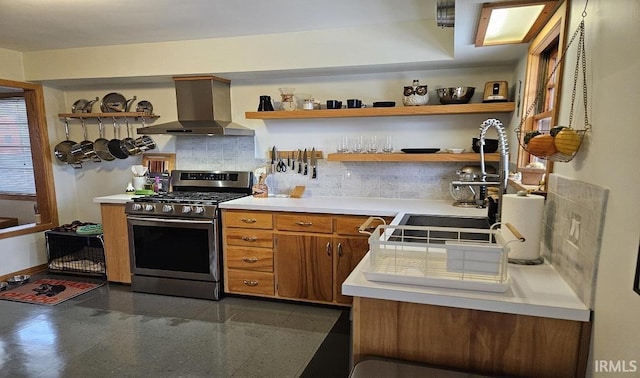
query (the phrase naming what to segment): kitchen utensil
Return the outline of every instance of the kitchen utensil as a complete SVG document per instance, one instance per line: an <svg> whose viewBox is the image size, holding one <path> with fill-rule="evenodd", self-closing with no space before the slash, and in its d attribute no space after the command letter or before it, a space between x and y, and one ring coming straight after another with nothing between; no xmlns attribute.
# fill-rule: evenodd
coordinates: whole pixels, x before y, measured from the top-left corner
<svg viewBox="0 0 640 378"><path fill-rule="evenodd" d="M142 100L137 103L136 110L136 112L142 112L148 115L152 115L153 113L153 106L150 101L144 100Z"/></svg>
<svg viewBox="0 0 640 378"><path fill-rule="evenodd" d="M80 161L71 153L71 149L77 142L69 140L69 134L68 121L64 121L65 128L65 132L66 140L61 142L56 145L54 149L54 153L57 159L61 162L71 164L76 164Z"/></svg>
<svg viewBox="0 0 640 378"><path fill-rule="evenodd" d="M438 148L405 148L400 150L405 153L435 153L441 150Z"/></svg>
<svg viewBox="0 0 640 378"><path fill-rule="evenodd" d="M271 166L271 172L275 172L276 170L277 157L276 154L276 148L274 145L271 150L270 158L271 158L270 162Z"/></svg>
<svg viewBox="0 0 640 378"><path fill-rule="evenodd" d="M304 166L303 171L303 175L307 175L308 173L308 162L307 149L305 148L303 153L303 157L302 158Z"/></svg>
<svg viewBox="0 0 640 378"><path fill-rule="evenodd" d="M130 126L127 118L125 116L125 125L127 132L127 137L122 140L122 144L124 147L126 153L131 156L137 155L143 152L142 151L142 150L135 145L135 143L134 139L130 137Z"/></svg>
<svg viewBox="0 0 640 378"><path fill-rule="evenodd" d="M464 152L464 149L462 148L448 148L447 151L451 153L458 154Z"/></svg>
<svg viewBox="0 0 640 378"><path fill-rule="evenodd" d="M485 83L483 95L483 102L504 102L508 101L508 85L507 81L492 81Z"/></svg>
<svg viewBox="0 0 640 378"><path fill-rule="evenodd" d="M493 153L497 151L499 144L499 140L497 139L485 139L484 152L487 153ZM480 146L478 145L479 139L480 138L473 138L472 141L472 150L477 153L481 152L480 151Z"/></svg>
<svg viewBox="0 0 640 378"><path fill-rule="evenodd" d="M109 140L104 137L104 133L102 121L99 117L98 121L99 131L99 138L95 140L93 146L94 150L98 156L101 160L112 161L116 159L110 152L108 148L108 144Z"/></svg>
<svg viewBox="0 0 640 378"><path fill-rule="evenodd" d="M287 155L287 165L289 168L293 168L292 163L292 154L293 154L292 152L288 152Z"/></svg>
<svg viewBox="0 0 640 378"><path fill-rule="evenodd" d="M115 118L113 120L114 135L113 139L109 140L108 145L109 152L115 157L119 159L126 159L129 155L124 148L122 142L119 138L119 126Z"/></svg>
<svg viewBox="0 0 640 378"><path fill-rule="evenodd" d="M461 87L438 88L436 91L439 97L441 104L464 104L468 103L471 99L475 91L475 87L459 86Z"/></svg>
<svg viewBox="0 0 640 378"><path fill-rule="evenodd" d="M134 145L142 152L148 151L156 148L156 144L154 140L149 136L148 135L144 135L134 139Z"/></svg>
<svg viewBox="0 0 640 378"><path fill-rule="evenodd" d="M297 160L298 166L297 173L301 174L302 172L302 151L299 149L298 148L297 155Z"/></svg>
<svg viewBox="0 0 640 378"><path fill-rule="evenodd" d="M276 171L279 172L286 172L287 168L287 167L282 158L282 157L277 154L277 151L276 153L276 160L277 158Z"/></svg>
<svg viewBox="0 0 640 378"><path fill-rule="evenodd" d="M317 177L317 160L315 147L313 147L311 153L310 162L312 169L311 179L316 179Z"/></svg>
<svg viewBox="0 0 640 378"><path fill-rule="evenodd" d="M266 95L261 95L260 98L259 102L258 111L274 111L274 109L272 101L270 96Z"/></svg>
<svg viewBox="0 0 640 378"><path fill-rule="evenodd" d="M88 102L83 108L83 112L86 113L92 113L92 109L94 104L98 101L99 101L99 97L97 97L93 100L89 101Z"/></svg>
<svg viewBox="0 0 640 378"><path fill-rule="evenodd" d="M360 99L347 99L347 108L361 108L363 107L362 102Z"/></svg>
<svg viewBox="0 0 640 378"><path fill-rule="evenodd" d="M142 165L133 165L132 167L131 165L131 170L134 175L139 177L143 176L148 172L148 168Z"/></svg>
<svg viewBox="0 0 640 378"><path fill-rule="evenodd" d="M278 88L281 93L281 102L280 106L281 110L288 111L292 111L296 109L297 107L296 103L294 99L294 94L292 93L296 90L293 88Z"/></svg>
<svg viewBox="0 0 640 378"><path fill-rule="evenodd" d="M341 109L342 107L342 101L334 100L328 100L327 99L326 104L327 109Z"/></svg>
<svg viewBox="0 0 640 378"><path fill-rule="evenodd" d="M79 160L84 161L90 160L96 162L100 162L101 160L94 150L93 141L88 140L86 126L84 121L81 117L81 124L84 136L84 140L79 143L75 144L71 149L71 153Z"/></svg>
<svg viewBox="0 0 640 378"><path fill-rule="evenodd" d="M77 99L79 100L75 101L71 108L72 113L81 113L85 112L85 108L89 102L88 100L84 99Z"/></svg>
<svg viewBox="0 0 640 378"><path fill-rule="evenodd" d="M373 107L395 107L395 102L393 101L379 101L373 103Z"/></svg>
<svg viewBox="0 0 640 378"><path fill-rule="evenodd" d="M128 112L133 101L137 100L137 96L135 96L131 99L127 100L122 94L113 92L108 94L104 96L101 105L101 110L104 112Z"/></svg>

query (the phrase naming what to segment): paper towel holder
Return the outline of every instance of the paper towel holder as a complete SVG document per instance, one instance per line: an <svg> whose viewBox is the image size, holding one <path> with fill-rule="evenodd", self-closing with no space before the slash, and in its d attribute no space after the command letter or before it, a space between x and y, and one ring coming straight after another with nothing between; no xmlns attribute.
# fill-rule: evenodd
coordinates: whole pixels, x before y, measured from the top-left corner
<svg viewBox="0 0 640 378"><path fill-rule="evenodd" d="M544 259L542 255L537 258L533 259L522 259L508 258L508 262L513 264L522 265L539 265L544 263ZM529 194L529 192L525 190L520 190L515 194L519 197L527 197Z"/></svg>

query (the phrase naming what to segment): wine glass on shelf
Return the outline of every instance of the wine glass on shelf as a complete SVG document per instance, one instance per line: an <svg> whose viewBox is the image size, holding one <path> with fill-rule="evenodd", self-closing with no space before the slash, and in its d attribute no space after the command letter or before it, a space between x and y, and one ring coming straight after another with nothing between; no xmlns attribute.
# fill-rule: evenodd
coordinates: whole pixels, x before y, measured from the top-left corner
<svg viewBox="0 0 640 378"><path fill-rule="evenodd" d="M372 136L370 139L369 143L367 145L367 152L370 153L376 153L379 147L378 146L377 136Z"/></svg>
<svg viewBox="0 0 640 378"><path fill-rule="evenodd" d="M393 141L391 136L387 136L385 139L385 141L382 149L384 153L392 153L394 149L393 145Z"/></svg>
<svg viewBox="0 0 640 378"><path fill-rule="evenodd" d="M356 137L353 144L352 151L355 153L362 153L364 150L364 141L363 136L359 136L357 137Z"/></svg>

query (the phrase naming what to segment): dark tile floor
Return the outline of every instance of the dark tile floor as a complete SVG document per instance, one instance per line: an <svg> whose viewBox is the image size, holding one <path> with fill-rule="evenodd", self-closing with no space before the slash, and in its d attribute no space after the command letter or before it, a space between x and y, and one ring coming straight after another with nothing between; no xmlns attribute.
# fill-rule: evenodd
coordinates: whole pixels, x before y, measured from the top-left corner
<svg viewBox="0 0 640 378"><path fill-rule="evenodd" d="M0 300L0 377L142 377L347 377L349 368L349 310L300 304L232 297L214 301L164 296L131 292L129 286L109 284L55 306L37 305ZM75 279L67 276L56 278Z"/></svg>

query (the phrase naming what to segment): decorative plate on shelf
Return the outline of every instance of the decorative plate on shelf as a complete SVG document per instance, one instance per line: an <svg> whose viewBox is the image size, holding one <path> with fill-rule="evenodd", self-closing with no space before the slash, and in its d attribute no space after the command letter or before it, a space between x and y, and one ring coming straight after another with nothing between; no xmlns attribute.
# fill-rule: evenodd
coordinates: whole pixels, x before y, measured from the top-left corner
<svg viewBox="0 0 640 378"><path fill-rule="evenodd" d="M400 150L405 153L416 153L414 154L423 153L421 154L428 153L435 153L441 150L439 149L441 148L405 148Z"/></svg>

